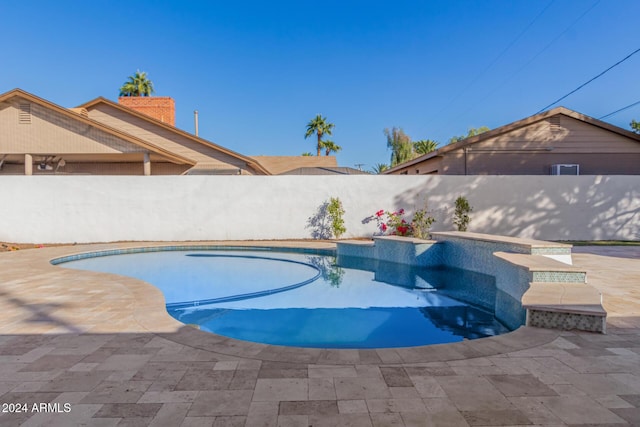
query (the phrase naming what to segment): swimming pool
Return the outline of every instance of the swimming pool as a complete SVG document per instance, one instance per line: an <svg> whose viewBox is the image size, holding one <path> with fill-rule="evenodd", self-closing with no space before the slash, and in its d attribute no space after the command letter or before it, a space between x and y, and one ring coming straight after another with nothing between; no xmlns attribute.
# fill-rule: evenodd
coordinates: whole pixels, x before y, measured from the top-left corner
<svg viewBox="0 0 640 427"><path fill-rule="evenodd" d="M65 262L64 267L121 274L145 280L159 288L165 296L168 314L186 324L196 325L202 330L237 339L279 345L324 348L378 348L403 347L452 342L501 334L511 330L496 318L495 307L499 296L492 276L449 268L418 268L386 262L342 257L338 260L330 255L289 252L254 248L239 250L222 249L213 251L161 251L86 258Z"/></svg>

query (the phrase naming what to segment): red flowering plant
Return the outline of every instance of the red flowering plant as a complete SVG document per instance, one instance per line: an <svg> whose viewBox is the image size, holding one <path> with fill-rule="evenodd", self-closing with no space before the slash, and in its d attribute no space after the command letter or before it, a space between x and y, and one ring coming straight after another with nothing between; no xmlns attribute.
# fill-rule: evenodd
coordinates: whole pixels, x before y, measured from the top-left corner
<svg viewBox="0 0 640 427"><path fill-rule="evenodd" d="M404 217L406 211L402 209L392 212L381 210L377 211L373 216L378 226L378 228L382 234L388 234L400 236L412 236L420 238L427 238L429 230L435 219L429 215L426 208L417 211L409 223Z"/></svg>

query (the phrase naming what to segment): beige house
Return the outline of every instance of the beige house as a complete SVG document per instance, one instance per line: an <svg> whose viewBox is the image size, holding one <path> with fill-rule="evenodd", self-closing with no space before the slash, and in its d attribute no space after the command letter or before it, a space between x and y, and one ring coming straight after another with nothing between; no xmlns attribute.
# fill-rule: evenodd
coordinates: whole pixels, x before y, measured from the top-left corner
<svg viewBox="0 0 640 427"><path fill-rule="evenodd" d="M640 175L640 135L562 107L559 107L445 146L435 151L398 165L384 172L386 174L496 175L547 175L551 174L610 175Z"/></svg>
<svg viewBox="0 0 640 427"><path fill-rule="evenodd" d="M173 99L166 97L121 97L118 103L100 97L74 108L64 108L20 89L16 89L0 95L0 174L50 175L58 174L141 175L273 175L302 167L337 166L334 156L309 158L300 156L280 157L263 156L256 158L243 155L175 127L175 108Z"/></svg>

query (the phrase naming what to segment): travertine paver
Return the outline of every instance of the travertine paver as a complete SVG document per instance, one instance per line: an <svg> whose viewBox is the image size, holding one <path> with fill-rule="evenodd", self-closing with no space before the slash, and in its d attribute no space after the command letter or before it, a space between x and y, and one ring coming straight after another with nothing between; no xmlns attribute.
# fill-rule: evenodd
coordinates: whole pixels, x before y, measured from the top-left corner
<svg viewBox="0 0 640 427"><path fill-rule="evenodd" d="M601 254L575 253L574 264L588 271L588 283L603 292L608 316L608 335L524 328L504 336L455 344L406 349L349 350L295 349L240 342L201 332L176 322L164 311L162 294L151 286L137 280L100 273L67 270L47 263L53 257L91 249L136 246L141 244L113 244L38 249L0 254L0 404L4 404L0 419L1 426L279 426L415 426L538 425L542 426L591 425L640 425L640 260L632 249L626 258L606 257L606 248L596 248ZM271 245L317 246L316 242L267 242ZM615 255L626 255L622 248L614 248Z"/></svg>

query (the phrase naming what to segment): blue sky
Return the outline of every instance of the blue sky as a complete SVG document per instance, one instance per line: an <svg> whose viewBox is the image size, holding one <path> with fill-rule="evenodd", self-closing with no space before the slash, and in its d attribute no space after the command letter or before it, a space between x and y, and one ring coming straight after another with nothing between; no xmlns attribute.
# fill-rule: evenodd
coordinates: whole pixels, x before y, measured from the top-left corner
<svg viewBox="0 0 640 427"><path fill-rule="evenodd" d="M0 1L3 30L0 93L18 87L65 107L73 107L101 95L116 101L119 87L137 70L146 71L154 83L157 96L172 96L176 102L176 126L193 132L193 111L198 109L200 136L246 155L294 155L315 151L314 139L304 139L306 123L319 112L336 125L332 140L344 148L337 156L340 165L371 169L375 164L390 162L383 128L400 127L414 139L434 139L444 144L453 135L465 134L469 127L497 127L531 115L590 79L640 47L640 2L636 0L395 1L174 1ZM559 104L597 118L640 100L640 52ZM640 105L605 119L626 129L632 118L640 121Z"/></svg>

